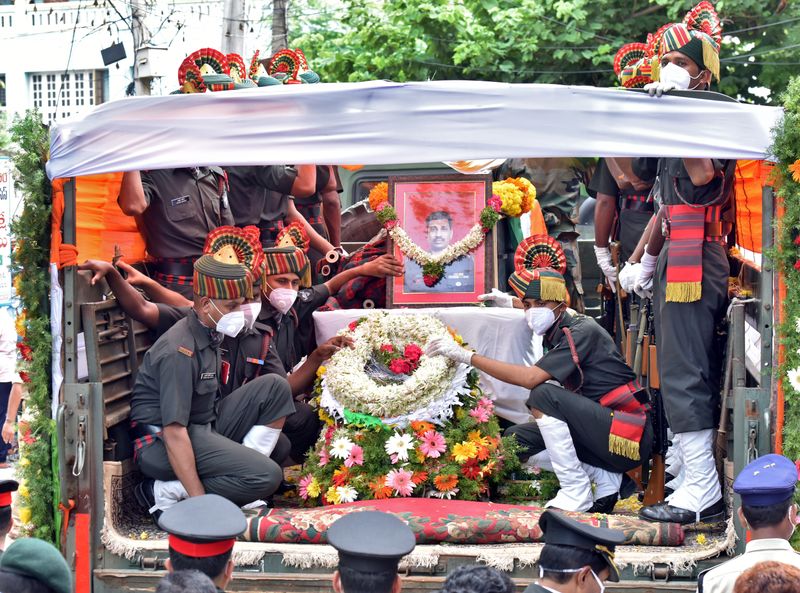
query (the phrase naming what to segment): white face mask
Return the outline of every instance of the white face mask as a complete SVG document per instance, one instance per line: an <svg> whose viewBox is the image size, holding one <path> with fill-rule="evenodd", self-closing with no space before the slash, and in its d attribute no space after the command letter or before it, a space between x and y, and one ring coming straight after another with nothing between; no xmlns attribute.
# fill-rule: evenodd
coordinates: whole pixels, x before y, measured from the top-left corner
<svg viewBox="0 0 800 593"><path fill-rule="evenodd" d="M221 316L220 319L216 321L216 331L217 331L229 337L234 338L243 330L246 324L244 313L240 310L234 311L223 315L212 299L210 301L212 305Z"/></svg>
<svg viewBox="0 0 800 593"><path fill-rule="evenodd" d="M605 589L605 585L603 583L595 573L594 571L590 569L592 575L596 581L599 587L599 593L604 593Z"/></svg>
<svg viewBox="0 0 800 593"><path fill-rule="evenodd" d="M552 327L555 322L555 315L552 309L548 307L531 307L525 311L525 319L530 329L538 336L542 336Z"/></svg>
<svg viewBox="0 0 800 593"><path fill-rule="evenodd" d="M292 307L298 295L298 291L286 288L273 288L268 297L270 304L282 314L286 315Z"/></svg>
<svg viewBox="0 0 800 593"><path fill-rule="evenodd" d="M241 306L241 311L243 312L245 320L245 326L248 330L252 329L261 309L262 304L261 304L260 300L254 302L246 303Z"/></svg>
<svg viewBox="0 0 800 593"><path fill-rule="evenodd" d="M661 82L674 84L677 89L684 90L688 90L692 79L688 71L683 68L672 63L669 63L660 70L659 81Z"/></svg>

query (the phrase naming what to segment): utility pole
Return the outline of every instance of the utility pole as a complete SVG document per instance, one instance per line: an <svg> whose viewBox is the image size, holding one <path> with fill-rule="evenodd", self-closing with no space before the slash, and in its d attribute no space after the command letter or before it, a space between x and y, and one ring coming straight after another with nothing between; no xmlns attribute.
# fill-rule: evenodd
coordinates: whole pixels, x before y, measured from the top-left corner
<svg viewBox="0 0 800 593"><path fill-rule="evenodd" d="M236 53L243 56L244 48L244 42L247 5L247 0L224 0L224 9L221 51L226 54L231 53Z"/></svg>
<svg viewBox="0 0 800 593"><path fill-rule="evenodd" d="M147 58L141 55L144 49L149 43L151 35L145 24L145 18L146 14L144 4L145 0L130 0L131 14L131 29L133 38L134 56L134 74L135 92L136 96L151 95L151 78L140 77L140 60Z"/></svg>
<svg viewBox="0 0 800 593"><path fill-rule="evenodd" d="M288 42L288 35L287 16L289 0L273 0L272 38L272 45L271 49L273 54L282 49L287 48Z"/></svg>

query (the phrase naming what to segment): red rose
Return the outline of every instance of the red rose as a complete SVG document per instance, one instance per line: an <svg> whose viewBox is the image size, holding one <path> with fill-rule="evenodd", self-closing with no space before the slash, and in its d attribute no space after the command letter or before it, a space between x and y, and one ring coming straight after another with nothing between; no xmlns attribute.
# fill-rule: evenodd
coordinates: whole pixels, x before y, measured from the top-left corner
<svg viewBox="0 0 800 593"><path fill-rule="evenodd" d="M404 356L409 362L413 363L418 361L423 353L421 348L415 344L407 344L404 350Z"/></svg>
<svg viewBox="0 0 800 593"><path fill-rule="evenodd" d="M797 260L794 265L794 267L796 270L800 270L800 260Z"/></svg>
<svg viewBox="0 0 800 593"><path fill-rule="evenodd" d="M20 371L19 373L20 377L24 384L25 383L29 383L30 381L30 377L28 373L24 371Z"/></svg>
<svg viewBox="0 0 800 593"><path fill-rule="evenodd" d="M800 245L800 235L798 235L793 241L795 245Z"/></svg>
<svg viewBox="0 0 800 593"><path fill-rule="evenodd" d="M423 275L423 281L426 286L431 287L435 286L439 282L440 278L437 276L431 274Z"/></svg>
<svg viewBox="0 0 800 593"><path fill-rule="evenodd" d="M348 329L351 331L355 331L358 325L358 321L354 320L348 325Z"/></svg>
<svg viewBox="0 0 800 593"><path fill-rule="evenodd" d="M392 353L394 352L394 347L390 344L384 344L380 346L380 350L381 352Z"/></svg>
<svg viewBox="0 0 800 593"><path fill-rule="evenodd" d="M411 366L408 362L400 358L396 358L390 362L389 367L392 372L396 374L410 374L411 370Z"/></svg>
<svg viewBox="0 0 800 593"><path fill-rule="evenodd" d="M497 195L492 195L492 197L487 201L487 205L491 207L495 212L500 213L502 209L502 201Z"/></svg>
<svg viewBox="0 0 800 593"><path fill-rule="evenodd" d="M795 461L795 463L798 473L798 479L800 479L800 460Z"/></svg>

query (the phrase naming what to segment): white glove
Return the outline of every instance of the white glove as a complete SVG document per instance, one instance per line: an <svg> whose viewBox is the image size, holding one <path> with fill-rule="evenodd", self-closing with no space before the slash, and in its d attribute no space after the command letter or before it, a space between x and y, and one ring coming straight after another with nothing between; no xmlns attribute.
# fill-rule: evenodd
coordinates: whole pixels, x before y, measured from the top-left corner
<svg viewBox="0 0 800 593"><path fill-rule="evenodd" d="M613 263L610 250L606 247L599 247L595 245L594 250L598 264L612 289L612 293L616 291L617 272Z"/></svg>
<svg viewBox="0 0 800 593"><path fill-rule="evenodd" d="M478 296L478 300L484 302L492 302L496 307L513 308L513 298L512 296L497 289L493 288L491 292L486 294L482 294Z"/></svg>
<svg viewBox="0 0 800 593"><path fill-rule="evenodd" d="M436 338L428 343L425 349L426 356L444 356L458 363L469 364L474 353L460 346L451 338Z"/></svg>
<svg viewBox="0 0 800 593"><path fill-rule="evenodd" d="M661 97L663 93L666 93L673 90L677 88L676 84L672 82L653 82L646 84L643 88L648 91L649 96L654 96Z"/></svg>
<svg viewBox="0 0 800 593"><path fill-rule="evenodd" d="M645 251L640 264L640 269L634 287L636 294L643 298L652 298L653 277L658 257L651 255Z"/></svg>
<svg viewBox="0 0 800 593"><path fill-rule="evenodd" d="M634 293L634 288L641 266L639 263L626 262L622 270L620 270L619 277L619 282L621 287L626 293Z"/></svg>

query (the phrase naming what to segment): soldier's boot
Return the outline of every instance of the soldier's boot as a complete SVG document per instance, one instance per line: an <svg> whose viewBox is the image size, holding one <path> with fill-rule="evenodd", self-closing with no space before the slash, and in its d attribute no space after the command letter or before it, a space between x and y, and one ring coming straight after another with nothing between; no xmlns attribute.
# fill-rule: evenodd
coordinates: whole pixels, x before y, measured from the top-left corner
<svg viewBox="0 0 800 593"><path fill-rule="evenodd" d="M583 462L582 466L590 478L594 485L593 504L588 511L594 513L612 513L616 504L619 499L619 495L623 474L617 473L602 469Z"/></svg>
<svg viewBox="0 0 800 593"><path fill-rule="evenodd" d="M578 459L568 425L564 422L555 418L546 416L537 419L537 424L539 428L552 464L553 470L559 480L560 488L555 497L544 506L551 507L566 511L586 511L593 505L591 482L582 464Z"/></svg>

